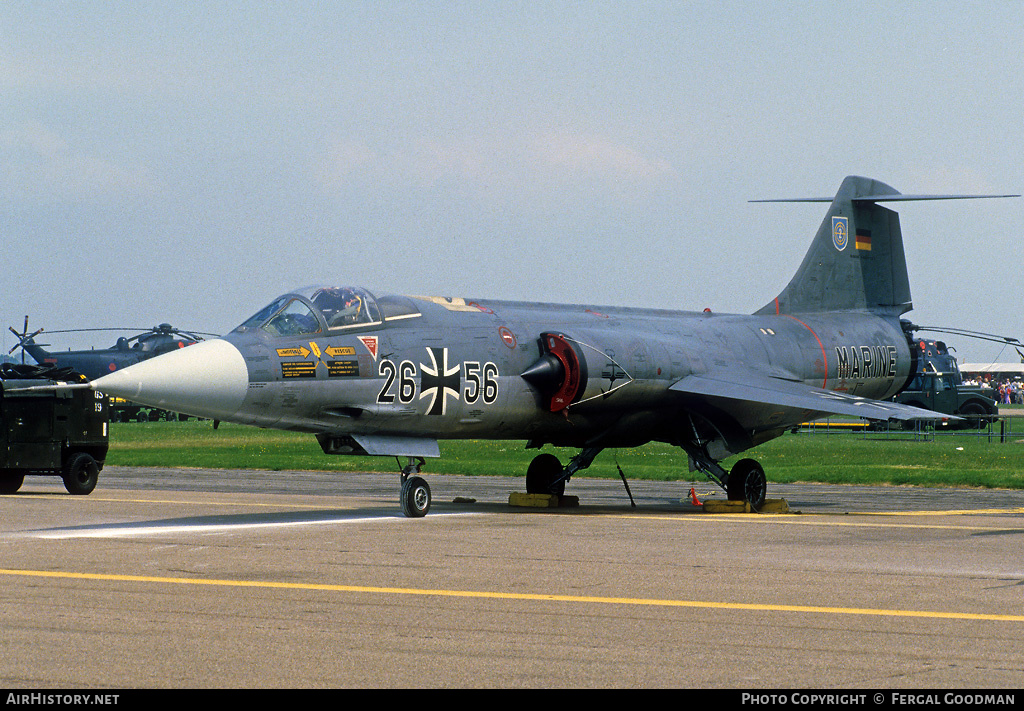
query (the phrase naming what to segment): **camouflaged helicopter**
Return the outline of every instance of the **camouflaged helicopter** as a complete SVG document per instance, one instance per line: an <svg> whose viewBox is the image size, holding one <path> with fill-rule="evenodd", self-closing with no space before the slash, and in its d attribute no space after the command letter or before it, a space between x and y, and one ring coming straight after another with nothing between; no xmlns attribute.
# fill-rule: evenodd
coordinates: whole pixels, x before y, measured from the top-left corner
<svg viewBox="0 0 1024 711"><path fill-rule="evenodd" d="M10 330L19 340L9 351L9 355L19 349L31 356L38 365L70 368L92 380L152 357L194 344L213 334L206 334L178 329L167 323L160 324L149 329L122 329L104 328L47 330L40 328L29 334L28 327L28 318L26 315L22 333L9 326ZM119 337L112 347L98 349L94 348L62 351L48 351L44 349L51 344L36 342L35 338L43 333L56 334L111 331L128 332L138 331L136 335Z"/></svg>

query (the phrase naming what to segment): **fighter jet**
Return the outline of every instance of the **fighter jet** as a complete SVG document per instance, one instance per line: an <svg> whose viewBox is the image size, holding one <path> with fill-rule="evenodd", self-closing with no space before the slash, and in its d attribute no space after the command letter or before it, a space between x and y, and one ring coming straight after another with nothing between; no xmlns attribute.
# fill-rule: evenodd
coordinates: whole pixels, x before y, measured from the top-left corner
<svg viewBox="0 0 1024 711"><path fill-rule="evenodd" d="M430 508L430 487L419 474L426 457L439 457L439 439L522 439L530 449L550 445L580 449L568 463L547 452L534 457L526 473L527 492L563 494L567 479L589 466L603 449L664 442L683 448L691 466L721 486L731 499L746 499L756 509L766 497L766 475L755 459L742 458L727 472L719 462L777 437L805 421L835 414L882 420L932 419L935 413L887 401L905 387L917 370L917 351L909 341L912 324L899 318L913 307L898 216L878 203L931 199L1011 196L903 195L879 181L853 176L845 179L834 198L798 199L832 204L789 286L752 315L397 295L349 286L311 286L278 297L228 334L116 371L90 384L94 389L152 406L223 421L313 433L326 454L385 455L408 459L400 475L402 512L423 517Z"/></svg>

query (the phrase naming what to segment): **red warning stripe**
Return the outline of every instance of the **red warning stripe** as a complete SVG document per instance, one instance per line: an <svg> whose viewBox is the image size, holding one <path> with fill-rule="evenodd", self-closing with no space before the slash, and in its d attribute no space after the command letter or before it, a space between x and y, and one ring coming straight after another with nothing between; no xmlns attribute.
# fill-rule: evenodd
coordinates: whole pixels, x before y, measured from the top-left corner
<svg viewBox="0 0 1024 711"><path fill-rule="evenodd" d="M814 337L820 347L823 361L825 375L822 385L822 389L827 389L828 372L828 368L826 350L822 342L814 330L806 323L790 315L785 315L789 318L799 323L809 330Z"/></svg>

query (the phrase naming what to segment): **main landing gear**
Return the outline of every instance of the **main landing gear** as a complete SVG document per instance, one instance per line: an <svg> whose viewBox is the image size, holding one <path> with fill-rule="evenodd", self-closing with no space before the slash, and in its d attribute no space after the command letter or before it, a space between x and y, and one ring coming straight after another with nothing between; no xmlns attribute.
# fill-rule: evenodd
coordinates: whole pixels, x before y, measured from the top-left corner
<svg viewBox="0 0 1024 711"><path fill-rule="evenodd" d="M756 460L745 458L735 463L728 473L717 462L709 457L700 449L693 447L684 447L696 468L724 489L729 500L747 501L755 511L762 507L766 498L767 488L766 476L762 467Z"/></svg>
<svg viewBox="0 0 1024 711"><path fill-rule="evenodd" d="M558 458L552 454L548 453L541 454L534 458L528 468L526 478L527 493L534 494L555 494L563 497L566 483L576 472L589 468L595 457L604 449L599 447L584 448L563 467Z"/></svg>
<svg viewBox="0 0 1024 711"><path fill-rule="evenodd" d="M429 485L422 477L418 476L424 463L424 459L420 457L409 457L408 462L401 471L401 488L400 499L402 511L405 516L415 518L424 516L429 512L431 501L431 493Z"/></svg>
<svg viewBox="0 0 1024 711"><path fill-rule="evenodd" d="M556 494L560 496L564 495L566 479L563 475L563 468L559 459L551 454L545 453L539 455L532 460L527 470L526 479L527 494Z"/></svg>
<svg viewBox="0 0 1024 711"><path fill-rule="evenodd" d="M730 470L726 484L726 491L729 500L744 500L750 503L752 509L756 510L763 506L766 496L767 485L764 470L758 462L752 459L741 459Z"/></svg>
<svg viewBox="0 0 1024 711"><path fill-rule="evenodd" d="M767 491L766 477L763 469L757 461L749 458L740 460L727 472L716 462L700 451L685 448L696 467L725 490L729 500L749 501L752 509L756 510L763 506ZM526 478L527 493L564 495L565 483L575 473L589 467L602 448L595 447L583 449L563 468L557 457L548 453L541 454L534 458L528 468ZM620 470L620 474L632 501L628 485Z"/></svg>

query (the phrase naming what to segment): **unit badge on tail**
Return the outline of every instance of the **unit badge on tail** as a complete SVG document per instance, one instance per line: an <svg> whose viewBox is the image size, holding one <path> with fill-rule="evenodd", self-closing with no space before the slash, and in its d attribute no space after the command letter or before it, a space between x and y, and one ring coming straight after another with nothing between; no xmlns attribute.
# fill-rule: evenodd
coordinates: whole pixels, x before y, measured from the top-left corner
<svg viewBox="0 0 1024 711"><path fill-rule="evenodd" d="M832 216L832 236L834 245L838 251L842 251L846 248L848 241L848 218L844 217L840 217Z"/></svg>

